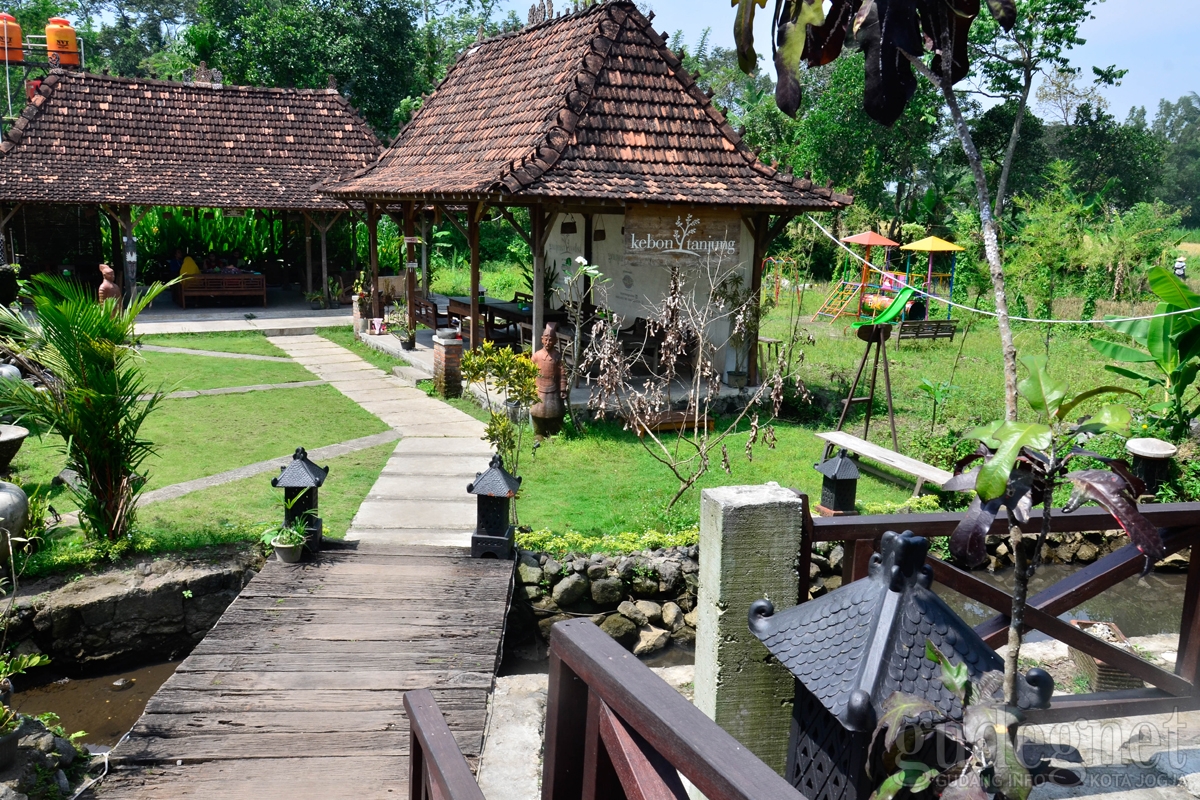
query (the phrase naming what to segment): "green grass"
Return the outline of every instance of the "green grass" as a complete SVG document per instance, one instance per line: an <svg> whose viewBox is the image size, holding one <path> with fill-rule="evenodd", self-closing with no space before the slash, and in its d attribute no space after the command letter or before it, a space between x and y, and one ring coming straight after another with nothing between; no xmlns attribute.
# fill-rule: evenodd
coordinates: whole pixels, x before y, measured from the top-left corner
<svg viewBox="0 0 1200 800"><path fill-rule="evenodd" d="M511 299L516 291L528 291L519 266L500 262L486 262L481 265L480 286L486 290L488 295L506 300ZM468 295L470 291L470 270L466 268L454 268L442 267L436 270L431 287L435 293L451 296L459 296Z"/></svg>
<svg viewBox="0 0 1200 800"><path fill-rule="evenodd" d="M139 337L143 344L159 346L270 356L286 357L286 353L272 343L261 333L250 331L229 331L198 334L167 334L145 335Z"/></svg>
<svg viewBox="0 0 1200 800"><path fill-rule="evenodd" d="M197 492L169 501L143 506L138 513L137 533L132 548L132 552L145 554L191 550L212 545L257 541L265 528L278 522L282 518L281 491L270 487L269 476L262 475ZM394 449L395 444L385 444L332 459L321 465L330 467L330 474L320 494L320 507L326 536L337 540L344 537L354 515ZM37 553L31 557L24 576L28 579L51 573L78 570L106 561L105 554L85 541L77 527L58 529Z"/></svg>
<svg viewBox="0 0 1200 800"><path fill-rule="evenodd" d="M143 352L145 377L148 386L173 391L210 389L265 384L276 384L316 380L317 376L299 364L295 363L231 359L227 358L169 353Z"/></svg>
<svg viewBox="0 0 1200 800"><path fill-rule="evenodd" d="M145 423L142 434L157 444L157 455L147 460L148 490L163 487L292 453L299 446L311 449L385 431L387 425L329 386L322 386L231 395L206 396L166 401ZM60 513L77 508L73 498L64 488L50 489L50 480L62 470L65 462L57 447L62 441L53 435L41 439L29 438L14 461L14 479L28 491L51 491L51 501Z"/></svg>
<svg viewBox="0 0 1200 800"><path fill-rule="evenodd" d="M370 347L358 339L352 327L324 327L317 329L318 335L338 345L351 351L372 365L390 374L393 367L400 366L409 366L409 362Z"/></svg>

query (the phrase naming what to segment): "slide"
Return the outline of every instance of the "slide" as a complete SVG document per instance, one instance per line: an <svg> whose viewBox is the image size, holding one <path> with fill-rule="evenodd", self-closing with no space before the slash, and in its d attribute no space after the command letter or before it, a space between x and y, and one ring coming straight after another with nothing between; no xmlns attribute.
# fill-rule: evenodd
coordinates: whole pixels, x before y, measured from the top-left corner
<svg viewBox="0 0 1200 800"><path fill-rule="evenodd" d="M900 291L890 305L879 315L873 319L860 320L852 324L851 328L858 328L866 325L885 324L892 324L898 321L915 292L914 288L906 287Z"/></svg>

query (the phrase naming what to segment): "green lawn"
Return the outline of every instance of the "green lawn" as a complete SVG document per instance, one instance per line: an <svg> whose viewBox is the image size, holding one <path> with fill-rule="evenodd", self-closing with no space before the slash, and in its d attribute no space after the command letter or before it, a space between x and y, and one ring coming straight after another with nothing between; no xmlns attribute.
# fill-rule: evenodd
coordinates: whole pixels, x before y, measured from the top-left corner
<svg viewBox="0 0 1200 800"><path fill-rule="evenodd" d="M270 356L286 357L286 353L268 341L266 337L260 333L251 331L229 331L198 334L168 334L144 335L139 337L143 344L159 346Z"/></svg>
<svg viewBox="0 0 1200 800"><path fill-rule="evenodd" d="M349 350L374 366L390 374L393 367L398 366L409 366L408 362L403 359L395 357L370 347L358 339L352 327L323 327L317 329L318 335L340 346Z"/></svg>
<svg viewBox="0 0 1200 800"><path fill-rule="evenodd" d="M134 553L153 553L186 550L217 544L258 540L263 530L282 519L281 491L270 487L269 476L263 475L197 492L170 501L142 506L139 510ZM337 539L343 538L355 513L384 466L395 445L385 444L332 459L321 464L330 467L330 473L320 495L320 507L326 536ZM83 568L101 560L102 555L85 541L77 527L59 529L31 559L25 573L27 579L48 573Z"/></svg>
<svg viewBox="0 0 1200 800"><path fill-rule="evenodd" d="M265 384L276 384L316 380L317 376L300 365L295 363L235 359L198 355L152 352L143 352L145 377L149 388L161 387L168 391L197 390Z"/></svg>
<svg viewBox="0 0 1200 800"><path fill-rule="evenodd" d="M156 444L157 455L147 459L148 489L154 489L292 453L299 446L311 449L385 431L387 425L329 386L166 400L141 429L144 436ZM53 435L41 439L29 438L14 461L15 480L29 491L48 490L50 480L61 471L65 462L58 448L62 441ZM59 512L76 508L70 493L61 488L52 491L52 501Z"/></svg>
<svg viewBox="0 0 1200 800"><path fill-rule="evenodd" d="M698 524L700 490L711 486L775 482L819 497L821 477L813 468L825 445L813 434L835 428L841 398L846 395L865 346L849 329L849 320L808 322L823 298L823 291L808 291L798 331L804 356L794 355L793 368L814 396L812 403L792 402L776 425L777 445L773 451L758 443L752 463L743 455L748 433L739 432L726 441L732 475L720 468L721 453L713 453L710 472L668 511L667 503L679 484L667 467L655 461L635 436L610 423L592 424L584 437L562 435L547 441L534 454L527 445L518 470L524 479L519 509L520 522L535 529L572 530L592 536L653 529L671 533ZM994 321L976 322L963 341L964 322L955 341L890 343L889 352L900 451L948 470L971 445L961 436L972 427L1003 416L1003 375L998 333ZM1107 383L1141 388L1104 370L1104 362L1087 343L1094 330L1072 333L1060 327L1050 339L1051 374L1066 379L1075 392ZM898 505L907 501L912 490L863 474L858 483L858 504ZM953 382L954 388L931 433L931 401L919 388L922 379ZM890 448L881 369L869 440ZM1046 352L1045 327L1019 326L1015 334L1020 355ZM778 308L767 318L762 335L788 340L792 308ZM861 435L865 407L858 406L845 426L853 435ZM1110 436L1092 441L1091 446L1117 455L1122 443ZM943 508L961 507L965 495L942 495ZM1147 403L1127 394L1119 399L1137 411ZM1081 414L1103 402L1113 402L1112 397L1098 399L1080 408ZM1023 407L1022 419L1032 419L1031 411Z"/></svg>

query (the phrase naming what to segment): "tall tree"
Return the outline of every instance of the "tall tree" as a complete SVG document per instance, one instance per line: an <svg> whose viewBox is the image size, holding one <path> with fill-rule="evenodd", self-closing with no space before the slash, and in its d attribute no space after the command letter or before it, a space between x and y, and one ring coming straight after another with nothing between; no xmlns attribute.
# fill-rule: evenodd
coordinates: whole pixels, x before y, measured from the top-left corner
<svg viewBox="0 0 1200 800"><path fill-rule="evenodd" d="M1124 209L1152 198L1162 179L1164 150L1163 142L1146 127L1135 111L1125 123L1120 123L1110 114L1085 102L1079 107L1074 124L1066 128L1058 138L1055 155L1072 162L1075 168L1075 191L1094 195L1103 192L1105 199Z"/></svg>
<svg viewBox="0 0 1200 800"><path fill-rule="evenodd" d="M1165 161L1160 196L1168 203L1186 209L1184 221L1190 228L1200 226L1200 96L1193 92L1172 103L1165 100L1161 101L1152 128L1153 132L1165 143Z"/></svg>
<svg viewBox="0 0 1200 800"><path fill-rule="evenodd" d="M221 69L227 81L257 85L308 88L323 88L331 75L340 89L378 131L385 135L393 131L393 113L403 99L418 90L417 10L410 0L200 0L201 29L188 38L212 43L211 65Z"/></svg>

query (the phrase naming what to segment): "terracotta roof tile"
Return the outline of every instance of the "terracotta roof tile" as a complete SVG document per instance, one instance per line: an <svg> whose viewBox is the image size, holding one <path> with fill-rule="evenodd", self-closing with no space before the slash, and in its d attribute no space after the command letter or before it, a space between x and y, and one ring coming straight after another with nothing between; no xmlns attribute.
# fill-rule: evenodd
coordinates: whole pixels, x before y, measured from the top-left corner
<svg viewBox="0 0 1200 800"><path fill-rule="evenodd" d="M759 162L632 3L615 0L473 45L375 165L352 178L328 185L331 194L356 199L398 199L444 195L515 201L545 198L615 201L646 201L825 209L852 202L851 197L816 190Z"/></svg>
<svg viewBox="0 0 1200 800"><path fill-rule="evenodd" d="M383 147L369 127L335 90L302 90L203 85L132 79L55 70L0 144L0 201L90 203L278 209L342 208L343 204L313 188L318 182L354 172L375 161Z"/></svg>

